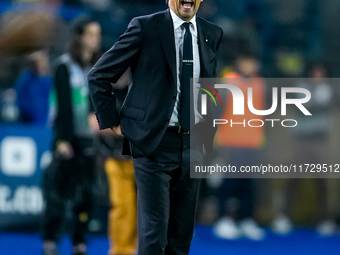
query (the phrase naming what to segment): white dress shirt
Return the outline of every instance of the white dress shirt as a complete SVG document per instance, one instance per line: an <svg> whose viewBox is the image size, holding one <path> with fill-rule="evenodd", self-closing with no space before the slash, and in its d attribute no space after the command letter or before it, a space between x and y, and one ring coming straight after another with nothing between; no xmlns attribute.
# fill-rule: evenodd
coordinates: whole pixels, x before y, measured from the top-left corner
<svg viewBox="0 0 340 255"><path fill-rule="evenodd" d="M176 60L177 82L177 96L172 115L168 126L179 126L179 118L178 114L179 114L181 88L180 79L180 73L182 69L182 64L183 48L185 29L182 25L183 23L187 22L178 17L170 8L170 13L172 18L174 29L175 42L176 54ZM196 15L188 22L191 22L190 26L190 31L192 35L193 53L193 78L200 78L200 61L198 43L198 32L196 22ZM203 117L198 113L197 106L198 92L199 90L195 88L194 91L194 101L195 109L194 107L195 115L195 124L199 122Z"/></svg>

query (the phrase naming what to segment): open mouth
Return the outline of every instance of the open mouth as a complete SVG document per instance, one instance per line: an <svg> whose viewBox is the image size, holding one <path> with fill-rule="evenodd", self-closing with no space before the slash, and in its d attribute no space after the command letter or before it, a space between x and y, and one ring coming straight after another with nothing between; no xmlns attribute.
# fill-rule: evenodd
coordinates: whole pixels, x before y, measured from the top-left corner
<svg viewBox="0 0 340 255"><path fill-rule="evenodd" d="M186 9L191 9L194 5L194 4L193 0L182 0L181 3L182 6Z"/></svg>

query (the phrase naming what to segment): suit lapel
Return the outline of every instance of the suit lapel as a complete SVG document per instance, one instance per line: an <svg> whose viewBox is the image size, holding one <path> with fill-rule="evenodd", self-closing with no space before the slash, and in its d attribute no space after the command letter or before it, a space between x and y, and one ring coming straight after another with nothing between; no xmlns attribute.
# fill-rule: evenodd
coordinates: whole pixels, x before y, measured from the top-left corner
<svg viewBox="0 0 340 255"><path fill-rule="evenodd" d="M163 52L165 56L171 71L171 75L176 84L177 79L176 62L176 53L174 33L173 23L171 17L169 8L164 12L164 16L160 16L157 26L159 36L161 41ZM214 72L214 65L212 61L215 57L215 55L210 46L210 42L211 38L208 37L206 31L205 33L204 25L201 19L197 18L198 39L199 45L199 50L201 70L201 77L211 77Z"/></svg>
<svg viewBox="0 0 340 255"><path fill-rule="evenodd" d="M205 78L210 77L213 75L214 71L214 65L211 64L211 61L214 59L215 55L210 46L210 39L205 32L203 25L200 18L197 18L198 39L199 45L200 62L201 68L201 74L200 76Z"/></svg>
<svg viewBox="0 0 340 255"><path fill-rule="evenodd" d="M160 18L158 24L158 34L159 34L162 46L163 52L169 65L173 79L175 82L177 81L176 76L177 76L176 67L176 51L175 44L174 31L173 24L170 13L169 9L164 12L164 17Z"/></svg>

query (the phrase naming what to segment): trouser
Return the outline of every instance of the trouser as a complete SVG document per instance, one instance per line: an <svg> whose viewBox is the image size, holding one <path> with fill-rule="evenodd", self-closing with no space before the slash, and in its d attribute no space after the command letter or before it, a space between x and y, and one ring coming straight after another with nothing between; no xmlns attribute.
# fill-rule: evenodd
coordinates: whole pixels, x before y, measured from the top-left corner
<svg viewBox="0 0 340 255"><path fill-rule="evenodd" d="M323 139L317 140L311 139L309 140L297 140L296 145L294 157L293 161L295 165L300 166L300 165L305 166L304 164L310 164L321 165L329 163L329 158L328 139ZM314 177L309 174L308 178L312 178L315 184L317 203L317 208L318 212L316 217L318 221L327 220L333 218L333 214L332 216L329 209L329 197L328 199L329 192L328 179L322 178L317 178L317 172ZM294 211L298 197L299 192L303 184L304 179L298 178L292 178L287 180L286 186L284 190L284 200L282 211L290 217L293 217Z"/></svg>
<svg viewBox="0 0 340 255"><path fill-rule="evenodd" d="M190 179L190 135L185 134L171 133L167 131L159 145L156 149L150 156L134 158L134 164L137 187L138 219L138 255L187 255L189 251L194 229L194 222L199 185L199 179ZM202 159L203 154L200 151Z"/></svg>
<svg viewBox="0 0 340 255"><path fill-rule="evenodd" d="M241 220L254 217L254 207L255 189L254 180L249 178L231 178L229 179L227 178L223 180L222 186L218 189L219 211L220 217L230 214L226 207L226 203L229 198L236 197L239 201L239 206L237 210L237 219ZM233 148L229 150L229 159L226 165L236 166L237 170L242 166L256 166L258 162L259 158L259 150L257 149Z"/></svg>
<svg viewBox="0 0 340 255"><path fill-rule="evenodd" d="M137 218L136 185L134 176L134 172L132 160L121 160L110 158L105 161L105 168L109 185L109 193L110 201L112 206L109 212L109 226L108 233L110 241L110 246L109 255L124 254L134 254L136 250L137 238Z"/></svg>
<svg viewBox="0 0 340 255"><path fill-rule="evenodd" d="M69 205L71 206L72 218L71 226L70 230L72 235L72 243L75 245L85 242L85 233L87 229L87 225L90 212L92 208L92 185L94 178L94 174L93 170L94 164L94 157L83 153L86 146L83 141L77 140L75 147L75 155L72 159L68 160L61 159L54 155L52 162L45 170L43 180L43 192L45 204L42 220L42 236L44 241L58 241L59 236L62 224L65 218L65 213Z"/></svg>

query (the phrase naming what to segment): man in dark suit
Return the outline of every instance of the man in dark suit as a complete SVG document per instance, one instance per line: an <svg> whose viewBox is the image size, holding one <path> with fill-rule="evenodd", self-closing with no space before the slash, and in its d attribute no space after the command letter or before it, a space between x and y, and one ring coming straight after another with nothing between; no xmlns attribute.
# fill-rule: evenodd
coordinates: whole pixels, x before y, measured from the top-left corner
<svg viewBox="0 0 340 255"><path fill-rule="evenodd" d="M106 52L89 73L89 85L100 129L110 128L116 133L122 133L129 142L131 153L133 157L138 194L138 255L188 254L193 233L199 179L190 179L190 140L199 146L196 154L199 159L203 157L203 143L207 152L212 148L214 130L203 135L195 132L199 126L209 122L202 117L194 106L197 102L198 90L190 90L190 78L207 78L216 76L216 54L222 38L222 29L195 16L202 0L168 0L169 9L151 15L134 18L130 23L127 30L110 50ZM131 70L133 83L120 110L116 111L116 100L111 84L116 82L129 66Z"/></svg>

